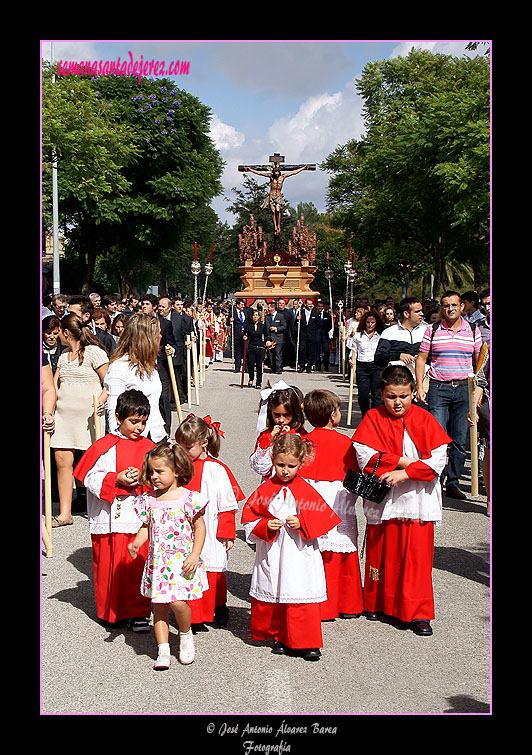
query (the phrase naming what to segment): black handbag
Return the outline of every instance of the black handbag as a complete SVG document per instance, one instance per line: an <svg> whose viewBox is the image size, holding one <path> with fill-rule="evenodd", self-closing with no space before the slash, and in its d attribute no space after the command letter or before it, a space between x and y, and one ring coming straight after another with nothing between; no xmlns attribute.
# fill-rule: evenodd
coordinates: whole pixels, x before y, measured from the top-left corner
<svg viewBox="0 0 532 755"><path fill-rule="evenodd" d="M348 470L344 480L343 485L348 491L378 504L382 503L391 488L389 484L375 479L376 472L381 458L383 454L380 452L373 471L370 476L362 472L356 472L352 470Z"/></svg>

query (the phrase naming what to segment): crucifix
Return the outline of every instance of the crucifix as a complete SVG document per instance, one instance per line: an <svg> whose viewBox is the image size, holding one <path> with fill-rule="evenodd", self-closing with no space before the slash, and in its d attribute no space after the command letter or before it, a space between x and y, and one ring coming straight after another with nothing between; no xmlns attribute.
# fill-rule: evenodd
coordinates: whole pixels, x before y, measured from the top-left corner
<svg viewBox="0 0 532 755"><path fill-rule="evenodd" d="M280 225L282 208L284 204L284 198L281 190L285 178L296 174L304 170L316 170L316 164L292 165L283 165L285 158L278 153L275 153L268 158L271 165L255 165L249 166L239 165L238 170L242 172L251 172L257 175L268 178L270 182L270 192L262 207L265 208L269 206L272 213L274 228L274 246L277 250L280 245Z"/></svg>

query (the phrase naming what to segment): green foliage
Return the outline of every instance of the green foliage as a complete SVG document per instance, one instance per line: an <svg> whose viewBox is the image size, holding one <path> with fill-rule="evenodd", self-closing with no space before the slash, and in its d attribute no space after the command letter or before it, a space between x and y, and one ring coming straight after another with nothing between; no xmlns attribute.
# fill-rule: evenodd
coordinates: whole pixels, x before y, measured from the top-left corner
<svg viewBox="0 0 532 755"><path fill-rule="evenodd" d="M434 271L439 285L446 277L446 265L450 262L471 263L477 275L488 276L489 211L489 63L485 58L457 58L414 50L408 56L367 64L355 87L364 99L365 137L338 147L321 166L332 174L327 200L334 222L351 236L358 255L370 261L372 273L394 285L400 283L406 274L410 280Z"/></svg>
<svg viewBox="0 0 532 755"><path fill-rule="evenodd" d="M90 78L77 76L58 76L55 83L48 82L49 103L43 111L43 139L45 159L49 160L55 147L59 152L59 209L70 252L78 256L81 275L80 288L91 288L97 257L102 257L100 268L107 264L117 277L119 285L131 287L148 277L151 284L167 278L176 257L205 231L193 224L202 220L196 212L206 209L214 196L221 192L220 178L224 163L209 137L210 110L191 94L179 89L169 80L110 75ZM98 141L95 123L101 126L100 143L105 147L98 162ZM78 127L72 137L69 132L72 122ZM78 148L78 144L88 144L88 148ZM75 121L76 107L80 117Z"/></svg>

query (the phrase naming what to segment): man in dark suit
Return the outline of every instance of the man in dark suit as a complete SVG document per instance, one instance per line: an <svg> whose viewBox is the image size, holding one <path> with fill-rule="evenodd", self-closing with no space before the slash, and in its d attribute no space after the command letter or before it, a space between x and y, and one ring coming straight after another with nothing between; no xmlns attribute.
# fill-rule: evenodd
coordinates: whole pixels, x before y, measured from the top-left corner
<svg viewBox="0 0 532 755"><path fill-rule="evenodd" d="M234 337L234 344L235 372L240 372L242 365L243 354L244 350L243 330L245 321L251 321L251 308L245 306L245 303L243 299L238 299L233 312L232 324Z"/></svg>
<svg viewBox="0 0 532 755"><path fill-rule="evenodd" d="M157 317L161 330L161 338L157 360L158 372L161 382L162 388L159 406L162 415L165 429L169 436L171 427L171 412L170 401L172 388L167 367L167 355L171 350L176 348L176 344L173 333L172 326L169 320L159 314L158 309L159 300L154 294L144 294L141 299L141 312L147 314Z"/></svg>
<svg viewBox="0 0 532 755"><path fill-rule="evenodd" d="M315 362L316 370L321 370L321 359L323 354L323 365L325 370L329 370L329 338L328 334L332 327L332 319L330 314L325 311L324 301L318 300L317 304L318 320L318 327L316 332L315 355Z"/></svg>
<svg viewBox="0 0 532 755"><path fill-rule="evenodd" d="M314 364L316 334L319 326L318 321L318 314L316 309L314 309L314 303L312 298L309 297L305 299L304 306L299 317L299 344L298 367L299 372L305 371L310 373Z"/></svg>
<svg viewBox="0 0 532 755"><path fill-rule="evenodd" d="M182 299L178 298L174 300L172 309L170 313L170 321L172 325L176 348L172 359L180 401L183 403L188 400L188 381L190 377L187 373L187 361L186 356L187 348L193 348L193 343L196 339L193 318L184 312L184 304ZM186 337L190 335L190 346L187 347Z"/></svg>
<svg viewBox="0 0 532 755"><path fill-rule="evenodd" d="M297 324L293 317L291 309L287 308L285 299L281 298L277 300L277 314L284 319L286 327L284 334L284 340L282 356L282 361L283 367L288 366L295 367L295 336Z"/></svg>
<svg viewBox="0 0 532 755"><path fill-rule="evenodd" d="M275 302L268 303L268 314L266 314L264 322L266 327L266 340L270 340L275 341L276 345L270 352L271 365L272 373L281 374L283 366L283 353L285 337L288 329L285 318L278 312Z"/></svg>

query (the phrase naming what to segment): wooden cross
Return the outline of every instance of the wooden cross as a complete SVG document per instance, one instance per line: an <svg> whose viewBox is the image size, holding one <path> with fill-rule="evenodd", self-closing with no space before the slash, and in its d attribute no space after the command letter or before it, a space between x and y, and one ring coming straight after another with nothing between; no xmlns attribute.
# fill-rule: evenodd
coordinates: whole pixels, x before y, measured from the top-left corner
<svg viewBox="0 0 532 755"><path fill-rule="evenodd" d="M269 161L270 165L239 165L237 169L241 172L246 172L249 167L255 170L268 171L272 171L276 169L280 171L290 171L302 169L311 170L316 170L316 164L304 165L280 165L285 162L285 157L280 155L280 153L275 153L269 157Z"/></svg>

